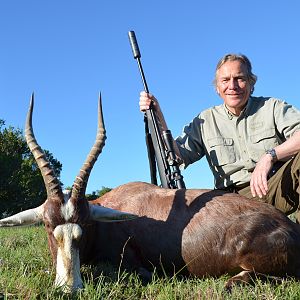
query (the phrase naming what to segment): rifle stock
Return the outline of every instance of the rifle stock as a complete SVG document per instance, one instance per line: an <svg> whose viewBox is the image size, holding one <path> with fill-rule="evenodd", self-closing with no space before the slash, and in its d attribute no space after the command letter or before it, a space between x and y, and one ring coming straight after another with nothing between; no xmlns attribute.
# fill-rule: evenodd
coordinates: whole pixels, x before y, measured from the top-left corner
<svg viewBox="0 0 300 300"><path fill-rule="evenodd" d="M156 163L157 165L162 188L185 188L185 186L176 158L173 146L173 139L170 130L168 130L161 132L152 105L150 105L150 108L146 110L144 119L146 132L146 139L151 135L151 139L147 141L147 147L150 166L151 180L152 183L157 184L156 175ZM129 31L128 33L133 55L137 61L145 92L149 94L149 91L142 66L140 59L141 56L134 31ZM154 151L154 155L150 153Z"/></svg>

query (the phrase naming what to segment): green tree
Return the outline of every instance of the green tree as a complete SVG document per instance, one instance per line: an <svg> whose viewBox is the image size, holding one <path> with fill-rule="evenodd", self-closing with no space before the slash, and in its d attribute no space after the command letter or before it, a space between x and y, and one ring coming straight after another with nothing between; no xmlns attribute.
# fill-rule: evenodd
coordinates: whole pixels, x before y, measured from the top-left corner
<svg viewBox="0 0 300 300"><path fill-rule="evenodd" d="M94 200L100 197L106 193L112 190L111 188L101 186L103 187L101 188L103 189L94 191L90 194L86 194L86 199L90 201L90 200Z"/></svg>
<svg viewBox="0 0 300 300"><path fill-rule="evenodd" d="M0 216L8 215L30 208L35 207L43 203L47 196L42 176L32 154L31 153L23 136L22 131L11 126L5 128L5 122L0 119ZM50 151L44 150L45 154L58 178L59 178L62 167L62 164L51 155Z"/></svg>

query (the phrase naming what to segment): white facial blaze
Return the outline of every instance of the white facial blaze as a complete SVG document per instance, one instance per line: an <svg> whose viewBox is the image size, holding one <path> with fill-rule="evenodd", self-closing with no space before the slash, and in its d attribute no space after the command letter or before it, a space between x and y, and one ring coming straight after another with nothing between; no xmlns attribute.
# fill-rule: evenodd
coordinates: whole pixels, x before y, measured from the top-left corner
<svg viewBox="0 0 300 300"><path fill-rule="evenodd" d="M75 208L72 202L71 201L67 201L64 205L61 206L61 214L65 221L67 222L72 218L74 214Z"/></svg>
<svg viewBox="0 0 300 300"><path fill-rule="evenodd" d="M57 241L57 258L56 273L55 286L62 287L65 292L70 292L83 287L80 271L80 265L79 250L77 247L77 243L80 239L82 234L82 230L78 224L69 223L57 226L53 232L54 236Z"/></svg>

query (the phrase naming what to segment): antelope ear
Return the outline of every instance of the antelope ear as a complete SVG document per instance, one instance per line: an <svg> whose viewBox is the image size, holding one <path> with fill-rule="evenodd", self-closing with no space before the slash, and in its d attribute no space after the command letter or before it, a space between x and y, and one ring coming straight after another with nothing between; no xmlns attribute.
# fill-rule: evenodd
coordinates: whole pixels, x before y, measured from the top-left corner
<svg viewBox="0 0 300 300"><path fill-rule="evenodd" d="M95 221L110 222L126 221L138 218L139 216L132 214L123 212L109 208L94 204L89 204L90 213L91 219Z"/></svg>
<svg viewBox="0 0 300 300"><path fill-rule="evenodd" d="M0 227L20 226L29 225L35 224L43 220L44 205L42 203L42 205L36 208L30 209L24 211L11 216L0 220Z"/></svg>

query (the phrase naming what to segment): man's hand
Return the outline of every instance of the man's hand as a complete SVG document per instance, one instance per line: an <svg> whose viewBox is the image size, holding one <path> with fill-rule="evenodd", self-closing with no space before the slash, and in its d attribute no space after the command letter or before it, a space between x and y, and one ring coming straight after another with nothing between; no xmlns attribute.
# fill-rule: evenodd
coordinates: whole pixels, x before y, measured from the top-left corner
<svg viewBox="0 0 300 300"><path fill-rule="evenodd" d="M261 158L256 165L256 166L251 176L250 185L251 192L253 197L257 197L261 198L267 194L268 190L267 177L273 165L272 158L271 154L266 154L261 157Z"/></svg>
<svg viewBox="0 0 300 300"><path fill-rule="evenodd" d="M147 93L144 91L143 90L140 94L139 107L140 105L140 111L144 112L146 110L150 108L150 104L153 102L154 106L157 102L157 99L151 94Z"/></svg>

